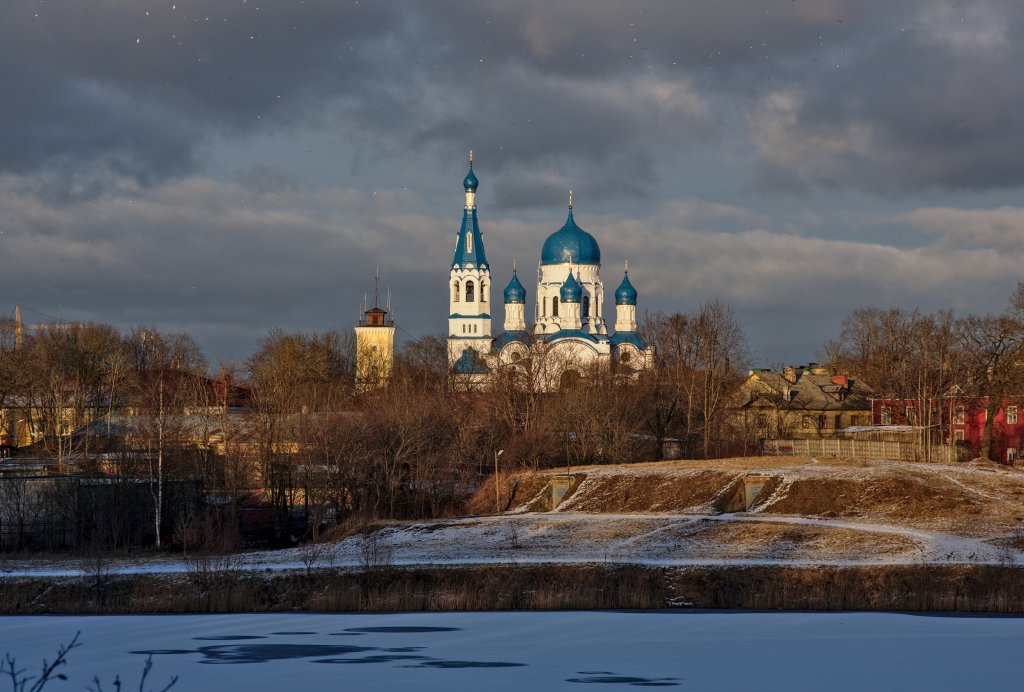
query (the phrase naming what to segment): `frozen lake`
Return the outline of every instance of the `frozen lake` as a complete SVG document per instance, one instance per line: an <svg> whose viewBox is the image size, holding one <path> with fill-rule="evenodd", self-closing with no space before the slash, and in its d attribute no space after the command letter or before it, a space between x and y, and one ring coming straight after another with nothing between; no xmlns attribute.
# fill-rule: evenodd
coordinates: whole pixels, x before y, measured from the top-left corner
<svg viewBox="0 0 1024 692"><path fill-rule="evenodd" d="M1021 690L1018 656L1024 643L1024 617L954 617L877 613L750 613L516 612L512 613L368 614L284 614L153 616L0 617L0 652L9 652L32 671L80 629L83 646L72 653L65 671L72 683L54 682L51 689L84 689L96 674L108 688L116 673L128 681L126 688L135 690L146 652L153 651L155 664L147 688L160 689L173 673L181 678L175 690L261 691L350 689L365 690L490 690L619 689L656 686L684 690L917 690Z"/></svg>

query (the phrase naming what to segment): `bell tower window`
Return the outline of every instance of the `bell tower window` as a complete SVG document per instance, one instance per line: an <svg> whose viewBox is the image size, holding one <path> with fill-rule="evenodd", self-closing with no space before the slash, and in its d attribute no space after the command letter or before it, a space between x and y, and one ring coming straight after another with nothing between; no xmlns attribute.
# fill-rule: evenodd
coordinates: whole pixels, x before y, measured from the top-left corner
<svg viewBox="0 0 1024 692"><path fill-rule="evenodd" d="M459 281L454 281L453 284L453 302L460 302L460 290Z"/></svg>
<svg viewBox="0 0 1024 692"><path fill-rule="evenodd" d="M475 287L473 281L467 281L465 286L466 302L475 302Z"/></svg>
<svg viewBox="0 0 1024 692"><path fill-rule="evenodd" d="M473 253L473 238L471 232L467 232L466 241L466 249L467 253Z"/></svg>

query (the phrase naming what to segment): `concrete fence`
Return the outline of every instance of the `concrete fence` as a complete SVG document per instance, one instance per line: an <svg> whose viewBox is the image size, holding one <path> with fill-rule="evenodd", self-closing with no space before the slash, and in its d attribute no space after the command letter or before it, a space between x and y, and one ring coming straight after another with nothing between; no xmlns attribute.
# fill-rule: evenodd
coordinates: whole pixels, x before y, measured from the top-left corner
<svg viewBox="0 0 1024 692"><path fill-rule="evenodd" d="M966 460L969 455L966 449L950 445L932 445L926 448L923 444L916 442L883 440L831 439L764 440L763 454L769 456L780 456L793 455L800 456L845 457L944 463L950 463Z"/></svg>

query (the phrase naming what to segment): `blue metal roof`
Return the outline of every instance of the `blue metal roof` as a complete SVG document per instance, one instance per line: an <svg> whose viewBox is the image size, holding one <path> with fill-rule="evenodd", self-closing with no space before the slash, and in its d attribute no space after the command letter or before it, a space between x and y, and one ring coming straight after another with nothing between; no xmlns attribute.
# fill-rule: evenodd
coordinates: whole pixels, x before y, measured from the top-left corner
<svg viewBox="0 0 1024 692"><path fill-rule="evenodd" d="M559 291L560 298L563 303L580 303L582 295L582 287L576 279L571 271Z"/></svg>
<svg viewBox="0 0 1024 692"><path fill-rule="evenodd" d="M453 365L453 371L457 374L487 374L489 371L486 365L476 351L470 348L465 348L461 356Z"/></svg>
<svg viewBox="0 0 1024 692"><path fill-rule="evenodd" d="M510 343L517 342L522 344L528 346L530 342L530 335L528 331L522 330L509 330L500 334L493 340L492 347L495 352L499 352Z"/></svg>
<svg viewBox="0 0 1024 692"><path fill-rule="evenodd" d="M457 313L453 313L449 315L449 319L455 319L459 318L466 319L476 319L474 318L490 319L490 314L485 313L477 315L465 315Z"/></svg>
<svg viewBox="0 0 1024 692"><path fill-rule="evenodd" d="M608 338L602 335L592 334L576 329L562 329L546 337L546 341L549 343L564 339L576 338L585 340L592 343L600 343Z"/></svg>
<svg viewBox="0 0 1024 692"><path fill-rule="evenodd" d="M467 192L472 191L476 191L478 187L478 180L473 171L472 167L472 163L470 163L469 171L463 181L464 187Z"/></svg>
<svg viewBox="0 0 1024 692"><path fill-rule="evenodd" d="M599 246L595 238L576 224L573 217L572 209L570 208L567 220L563 226L547 238L543 246L541 261L542 265L559 264L570 262L578 264L600 265L601 255Z"/></svg>
<svg viewBox="0 0 1024 692"><path fill-rule="evenodd" d="M485 253L482 238L477 219L476 209L464 209L464 217L459 231L455 253L452 264L452 268L460 268L470 263L479 268L489 268ZM467 236L472 236L471 250L467 249L471 246L467 241Z"/></svg>
<svg viewBox="0 0 1024 692"><path fill-rule="evenodd" d="M526 292L525 289L519 280L514 269L512 278L504 290L504 301L506 304L515 303L525 303Z"/></svg>
<svg viewBox="0 0 1024 692"><path fill-rule="evenodd" d="M612 345L618 345L624 343L630 344L641 350L647 350L648 347L646 343L638 333L634 332L625 332L619 331L612 335L611 339Z"/></svg>
<svg viewBox="0 0 1024 692"><path fill-rule="evenodd" d="M621 283L615 293L615 300L617 305L636 305L637 301L637 292L629 280L628 276L628 272L626 272Z"/></svg>

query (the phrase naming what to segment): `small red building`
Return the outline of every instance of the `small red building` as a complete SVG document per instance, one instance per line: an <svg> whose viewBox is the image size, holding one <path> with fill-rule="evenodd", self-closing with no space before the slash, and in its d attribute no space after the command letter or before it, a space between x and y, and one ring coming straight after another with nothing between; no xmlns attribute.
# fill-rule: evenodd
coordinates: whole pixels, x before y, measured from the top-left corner
<svg viewBox="0 0 1024 692"><path fill-rule="evenodd" d="M925 401L914 399L871 399L872 425L929 425L933 427L933 442L940 444L955 444L967 447L972 458L980 454L989 401L988 397L951 396L935 398ZM1024 397L1004 397L993 421L990 455L993 460L1011 464L1024 452ZM931 417L923 413L930 409Z"/></svg>

